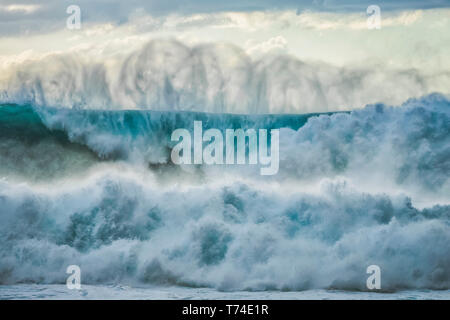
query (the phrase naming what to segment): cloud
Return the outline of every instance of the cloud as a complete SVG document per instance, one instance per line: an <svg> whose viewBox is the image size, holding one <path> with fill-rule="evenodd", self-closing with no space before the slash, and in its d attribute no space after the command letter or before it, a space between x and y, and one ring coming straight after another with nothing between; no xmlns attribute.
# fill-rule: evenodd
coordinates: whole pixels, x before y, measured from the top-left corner
<svg viewBox="0 0 450 320"><path fill-rule="evenodd" d="M41 7L40 5L32 4L11 4L9 5L0 5L0 11L3 11L11 13L18 13L29 14L36 11Z"/></svg>
<svg viewBox="0 0 450 320"><path fill-rule="evenodd" d="M183 15L207 14L225 12L242 12L288 10L296 10L299 14L308 11L343 12L364 12L370 3L366 3L352 0L338 1L284 0L279 1L271 0L258 1L254 0L233 0L221 3L204 0L185 0L157 1L131 0L126 2L117 0L107 1L98 1L80 0L75 3L81 7L84 22L89 24L102 23L111 23L115 25L120 25L128 22L130 17L137 12L143 12L147 15L158 17L176 14ZM0 10L0 36L11 36L19 34L40 33L47 33L64 28L67 16L66 8L74 3L70 0L42 0L38 5L32 0L4 0ZM448 1L442 0L426 1L428 2L409 0L399 0L395 1L381 1L377 3L384 11L441 8L448 8L450 5Z"/></svg>
<svg viewBox="0 0 450 320"><path fill-rule="evenodd" d="M321 30L345 29L358 30L367 30L367 17L364 12L347 14L343 14L326 12L313 12L307 11L298 15L298 19L296 23L299 27ZM416 10L414 11L410 11L394 13L391 13L387 15L382 15L381 26L382 27L408 26L419 21L423 16L423 10Z"/></svg>
<svg viewBox="0 0 450 320"><path fill-rule="evenodd" d="M269 39L263 42L257 43L251 40L246 43L247 48L246 51L250 56L256 56L269 53L286 53L287 47L287 41L283 36L278 36Z"/></svg>

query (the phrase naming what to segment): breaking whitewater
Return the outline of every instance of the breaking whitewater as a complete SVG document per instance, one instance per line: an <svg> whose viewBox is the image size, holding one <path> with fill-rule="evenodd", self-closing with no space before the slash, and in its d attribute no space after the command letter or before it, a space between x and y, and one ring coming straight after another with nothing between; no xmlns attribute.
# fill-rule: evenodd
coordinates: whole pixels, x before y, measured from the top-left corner
<svg viewBox="0 0 450 320"><path fill-rule="evenodd" d="M55 57L18 66L0 79L0 299L102 298L147 299L159 298L240 299L372 299L397 299L450 299L450 102L447 94L428 93L430 87L448 88L448 76L429 77L404 72L400 74L331 69L325 66L311 66L291 58L253 62L234 49L210 47L189 48L175 42L155 42L126 59L118 70L107 70L104 64L87 65L73 58ZM259 165L175 165L171 160L172 132L180 127L192 132L194 121L201 121L204 129L279 129L279 169L275 175L261 176ZM374 293L366 287L367 267L374 264L381 268L381 289ZM66 286L69 265L79 265L81 272L81 290L69 290ZM364 99L387 102L363 106ZM379 81L388 85L375 91ZM401 83L394 96L391 89ZM389 103L402 97L402 102Z"/></svg>
<svg viewBox="0 0 450 320"><path fill-rule="evenodd" d="M375 263L382 269L382 290L401 298L449 298L450 278L450 180L450 101L442 95L435 94L412 100L396 107L373 105L347 113L295 115L243 115L131 110L125 111L62 109L40 106L6 104L0 105L0 238L0 296L4 298L75 298L79 297L144 298L169 297L199 298L218 297L273 298L332 297L383 298L366 290L366 267ZM275 176L260 176L255 166L173 165L170 160L171 132L176 128L192 126L194 118L213 128L280 128L280 169ZM81 266L83 292L69 292L64 286L68 265Z"/></svg>

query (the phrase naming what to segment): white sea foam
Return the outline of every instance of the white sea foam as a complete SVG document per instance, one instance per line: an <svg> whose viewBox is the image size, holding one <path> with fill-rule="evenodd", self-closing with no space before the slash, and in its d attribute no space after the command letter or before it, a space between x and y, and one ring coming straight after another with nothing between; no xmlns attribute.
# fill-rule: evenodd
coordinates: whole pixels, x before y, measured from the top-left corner
<svg viewBox="0 0 450 320"><path fill-rule="evenodd" d="M1 181L0 186L1 221L0 282L4 284L23 282L52 283L64 283L66 265L77 264L82 268L84 284L109 283L142 283L162 285L203 286L227 290L301 290L323 288L352 289L365 290L366 267L374 263L383 269L383 290L394 290L406 288L448 289L450 285L450 247L449 206L441 206L420 210L414 209L408 197L362 193L342 181L322 181L318 193L294 192L288 195L260 183L258 188L251 187L251 183L216 183L178 188L173 186L162 187L151 177L108 169L87 180L43 189Z"/></svg>

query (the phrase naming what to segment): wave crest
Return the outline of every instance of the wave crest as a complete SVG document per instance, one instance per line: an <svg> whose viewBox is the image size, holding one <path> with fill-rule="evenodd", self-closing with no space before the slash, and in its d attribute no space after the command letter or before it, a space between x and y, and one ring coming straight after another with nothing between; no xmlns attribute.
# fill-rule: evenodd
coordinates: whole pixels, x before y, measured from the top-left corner
<svg viewBox="0 0 450 320"><path fill-rule="evenodd" d="M0 103L30 103L35 105L73 108L114 109L130 108L172 111L178 110L223 113L300 113L338 111L362 107L367 104L381 101L390 104L398 104L410 97L416 97L438 91L447 94L450 86L450 74L445 71L434 74L423 74L416 70L389 70L382 66L364 66L352 68L336 67L317 62L304 62L290 56L267 56L254 61L240 48L222 44L210 44L191 47L174 40L155 40L127 57L105 62L96 62L74 55L52 55L42 60L14 66L4 71L0 86Z"/></svg>

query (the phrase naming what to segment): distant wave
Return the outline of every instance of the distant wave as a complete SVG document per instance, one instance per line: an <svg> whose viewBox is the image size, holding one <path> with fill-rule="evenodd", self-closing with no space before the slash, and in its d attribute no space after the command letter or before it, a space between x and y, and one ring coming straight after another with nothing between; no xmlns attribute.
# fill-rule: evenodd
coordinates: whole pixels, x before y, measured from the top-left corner
<svg viewBox="0 0 450 320"><path fill-rule="evenodd" d="M64 283L66 265L80 264L84 283L141 283L212 287L224 290L301 290L319 288L365 290L366 267L374 263L382 267L383 290L416 289L450 289L450 281L450 102L444 95L434 94L410 100L397 108L380 104L345 113L298 115L244 115L177 112L63 109L38 105L0 105L0 283ZM177 127L191 127L194 118L213 128L280 128L280 169L278 175L263 177L249 166L224 167L206 166L176 166L169 164L170 132Z"/></svg>
<svg viewBox="0 0 450 320"><path fill-rule="evenodd" d="M427 73L412 69L402 70L391 69L381 65L347 68L333 66L318 62L305 62L290 56L268 56L253 61L242 49L228 45L214 44L190 46L174 40L156 40L149 42L146 46L127 57L94 62L81 56L66 54L53 55L38 61L30 61L14 65L2 71L0 77L0 103L12 103L59 107L101 109L146 109L166 111L189 111L245 114L266 113L281 114L324 112L361 108L366 104L380 102L391 104L398 104L411 97L419 97L436 91L449 95L450 73L446 71Z"/></svg>

